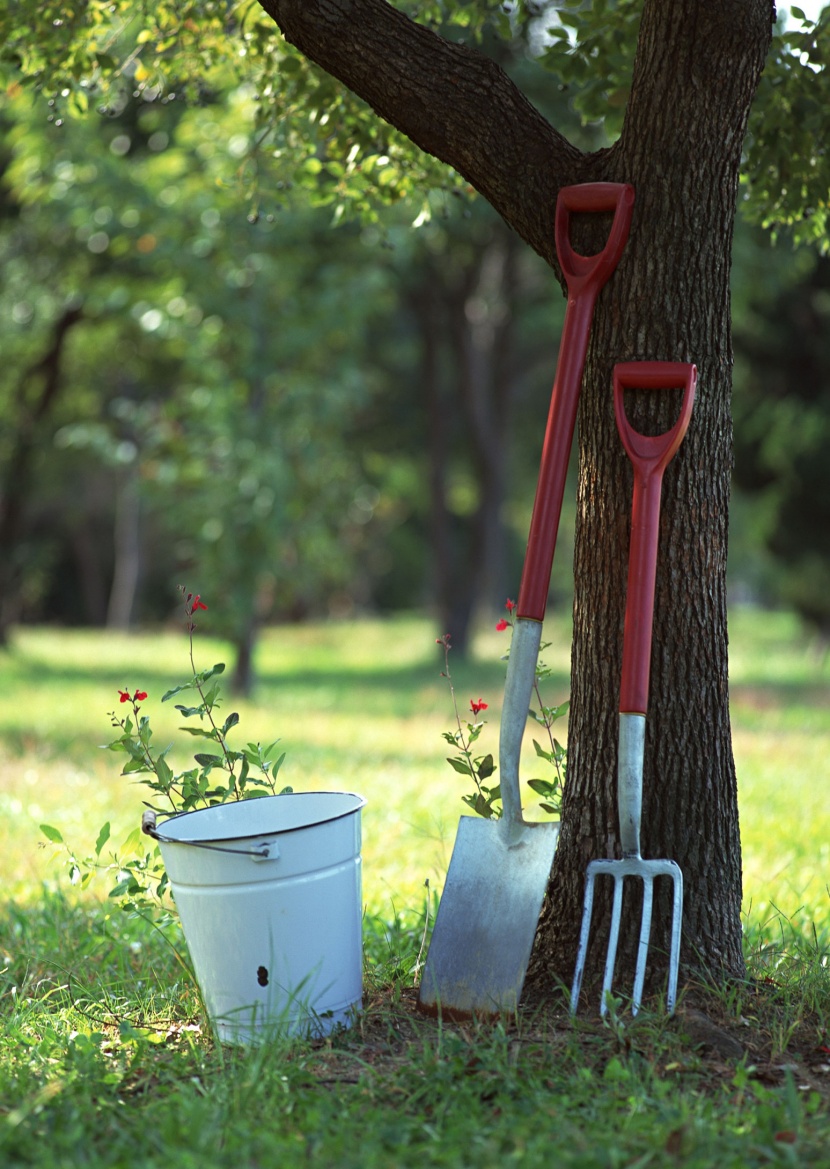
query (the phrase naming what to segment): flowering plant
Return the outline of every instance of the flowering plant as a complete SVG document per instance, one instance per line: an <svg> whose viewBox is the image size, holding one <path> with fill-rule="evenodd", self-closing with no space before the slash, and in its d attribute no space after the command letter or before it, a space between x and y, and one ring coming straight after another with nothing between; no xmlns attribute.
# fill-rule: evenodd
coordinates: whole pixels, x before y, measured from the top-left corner
<svg viewBox="0 0 830 1169"><path fill-rule="evenodd" d="M141 776L140 782L153 794L154 802L144 802L154 812L185 812L234 800L291 792L290 786L277 791L277 778L286 753L277 754L278 740L267 747L251 742L239 751L230 747L227 734L240 722L236 711L220 721L218 711L221 704L219 677L225 670L224 662L197 672L194 658L193 635L196 628L195 615L209 606L199 597L180 586L189 644L191 679L163 694L163 703L187 691L195 691L196 705L175 704L184 720L199 720L193 725L181 726L183 733L208 742L213 750L194 753L195 765L175 773L168 759L172 744L156 751L149 718L141 706L149 697L144 689L118 689L119 705L129 707L129 713L110 712L111 723L121 734L104 748L128 755L121 774L127 776ZM167 880L157 844L149 849L139 827L130 834L118 853L112 853L108 862L101 859L102 851L110 838L110 822L103 824L95 844L95 855L80 861L57 829L47 824L40 827L47 839L66 850L72 882L86 886L98 869L112 873L115 883L108 896L121 900L125 908L155 914L164 900Z"/></svg>
<svg viewBox="0 0 830 1169"><path fill-rule="evenodd" d="M148 803L154 811L189 811L195 808L277 792L277 777L286 753L276 754L279 739L265 748L251 741L241 750L230 749L228 732L239 723L239 714L233 711L220 723L217 714L220 703L220 685L215 679L225 671L224 662L201 671L196 670L193 651L194 617L197 612L208 608L199 595L187 592L182 585L180 589L183 598L192 678L168 691L160 699L165 702L188 690L195 691L199 700L196 705L175 704L184 719L199 719L197 724L179 728L186 734L206 740L213 745L213 750L197 753L193 756L196 765L175 775L167 759L172 743L154 754L150 719L140 708L148 696L144 690L119 690L120 703L130 705L132 715L122 716L115 712L110 713L112 725L122 732L107 748L126 753L129 757L121 775L145 774L148 778L142 781L151 791L163 797L171 807L160 808Z"/></svg>
<svg viewBox="0 0 830 1169"><path fill-rule="evenodd" d="M462 800L475 812L485 818L499 818L502 813L500 786L487 783L496 771L492 754L474 755L472 748L479 738L485 725L485 720L478 720L478 716L489 704L480 698L469 703L474 721L461 718L449 667L450 637L446 634L436 642L443 647L445 668L441 675L447 679L452 699L457 730L443 733L443 738L455 748L455 753L447 760L456 772L473 779L474 791L462 795ZM567 769L567 748L554 736L553 729L555 723L567 713L569 701L553 706L546 705L542 699L541 685L551 674L551 670L540 658L536 663L534 685L538 708L531 708L528 713L547 733L548 744L544 746L535 739L533 743L537 757L546 761L553 769L553 774L528 780L528 786L541 797L540 806L546 812L559 815ZM497 621L496 630L501 632L514 627L515 602L509 599L505 603L506 616ZM541 650L545 649L551 643L542 643ZM509 651L502 660L509 657Z"/></svg>

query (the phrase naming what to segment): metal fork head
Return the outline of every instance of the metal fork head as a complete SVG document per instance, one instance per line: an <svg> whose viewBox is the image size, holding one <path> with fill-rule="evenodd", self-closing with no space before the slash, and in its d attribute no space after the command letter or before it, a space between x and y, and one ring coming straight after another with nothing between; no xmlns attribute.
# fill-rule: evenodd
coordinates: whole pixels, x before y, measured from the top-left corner
<svg viewBox="0 0 830 1169"><path fill-rule="evenodd" d="M571 996L571 1013L576 1014L588 948L596 877L602 875L612 876L614 883L612 912L600 1007L602 1017L608 1012L606 997L611 990L621 922L624 882L626 877L642 878L643 882L643 904L632 1003L632 1014L637 1015L642 999L652 915L654 879L659 876L671 877L673 884L673 904L668 984L666 1004L668 1014L674 1014L678 977L683 895L683 875L676 862L669 860L644 860L637 855L618 860L595 860L588 864L580 938Z"/></svg>

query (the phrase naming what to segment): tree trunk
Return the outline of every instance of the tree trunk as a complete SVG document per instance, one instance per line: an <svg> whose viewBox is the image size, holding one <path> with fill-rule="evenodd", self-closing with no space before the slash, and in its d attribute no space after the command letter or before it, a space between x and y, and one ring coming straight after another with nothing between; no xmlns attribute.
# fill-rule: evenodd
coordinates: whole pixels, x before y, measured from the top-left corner
<svg viewBox="0 0 830 1169"><path fill-rule="evenodd" d="M494 63L419 29L380 0L262 0L292 44L343 81L415 142L457 168L535 250L555 266L552 225L558 189L568 183L602 180L633 182L637 198L630 240L618 270L598 300L580 407L580 444L569 766L561 838L530 977L547 990L572 976L587 861L619 854L615 777L618 700L631 490L631 474L614 425L610 388L613 363L631 359L692 360L699 366L698 396L689 434L664 479L644 793L643 854L678 860L686 880L682 966L718 977L743 975L740 914L741 872L736 785L729 728L725 575L729 478L731 470L729 268L740 159L748 112L770 39L774 5L768 0L645 0L631 93L622 136L614 148L583 156L541 119ZM593 222L587 239L576 222L573 242L585 254L599 250L604 239ZM654 960L665 947L666 905L658 903L652 945ZM668 404L650 395L650 424L664 429L673 421ZM631 977L632 942L624 938L619 978ZM631 421L646 426L636 402Z"/></svg>
<svg viewBox="0 0 830 1169"><path fill-rule="evenodd" d="M138 465L137 460L121 470L116 488L114 531L114 571L107 612L106 628L128 631L131 627L141 565L141 521Z"/></svg>
<svg viewBox="0 0 830 1169"><path fill-rule="evenodd" d="M603 293L595 320L579 415L580 443L569 771L560 841L533 969L534 980L571 977L586 867L591 858L619 856L616 798L616 740L632 475L616 431L609 388L614 361L644 359L694 361L700 372L690 432L665 475L658 564L643 800L643 856L676 859L686 878L682 960L686 969L702 966L712 976L744 974L741 940L741 860L736 787L728 708L726 566L731 450L731 358L729 272L741 150L746 119L770 35L765 4L699 5L687 2L646 4L624 132L604 177L632 182L638 195L630 241L618 271ZM629 415L641 430L666 431L677 416L677 402L650 396ZM652 934L655 971L667 946L671 909L664 889ZM639 914L631 913L621 955L626 968L632 968ZM608 933L598 924L594 933L604 941Z"/></svg>
<svg viewBox="0 0 830 1169"><path fill-rule="evenodd" d="M429 536L432 567L432 591L442 634L448 633L458 657L467 651L471 623L479 606L492 610L505 598L506 582L504 508L511 408L515 387L515 308L518 280L516 269L519 241L496 220L489 230L467 234L449 231L444 247L425 262L411 266L415 282L407 298L418 331L421 357L419 381L427 417L430 512ZM478 498L473 515L455 515L449 495L450 462L460 457L472 476Z"/></svg>
<svg viewBox="0 0 830 1169"><path fill-rule="evenodd" d="M0 475L0 646L6 646L10 627L15 619L18 597L19 577L23 567L18 556L20 539L25 525L25 512L44 422L53 408L63 384L63 362L66 344L71 329L83 319L83 309L79 304L67 307L53 325L49 346L40 360L24 373L18 386L14 405L15 415L11 424L14 428L10 456Z"/></svg>

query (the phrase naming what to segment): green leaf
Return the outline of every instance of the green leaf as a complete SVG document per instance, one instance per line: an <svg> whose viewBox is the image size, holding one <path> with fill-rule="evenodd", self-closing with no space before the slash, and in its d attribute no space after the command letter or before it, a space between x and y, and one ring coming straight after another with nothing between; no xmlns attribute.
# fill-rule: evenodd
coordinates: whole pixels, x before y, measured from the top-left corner
<svg viewBox="0 0 830 1169"><path fill-rule="evenodd" d="M231 728L237 725L240 720L238 712L231 712L228 716L223 725L220 733L225 736Z"/></svg>
<svg viewBox="0 0 830 1169"><path fill-rule="evenodd" d="M465 760L458 758L448 757L447 762L460 774L470 777L472 776L472 769L470 764Z"/></svg>
<svg viewBox="0 0 830 1169"><path fill-rule="evenodd" d="M174 778L172 770L164 756L160 756L156 762L156 774L163 785L168 789Z"/></svg>
<svg viewBox="0 0 830 1169"><path fill-rule="evenodd" d="M122 770L122 775L146 772L149 770L142 756L134 757L127 762Z"/></svg>
<svg viewBox="0 0 830 1169"><path fill-rule="evenodd" d="M484 818L489 819L495 818L493 808L489 801L485 799L482 795L478 794L471 805L476 813Z"/></svg>
<svg viewBox="0 0 830 1169"><path fill-rule="evenodd" d="M534 740L533 745L537 756L546 760L551 762L552 756L551 752L545 750L538 742Z"/></svg>
<svg viewBox="0 0 830 1169"><path fill-rule="evenodd" d="M493 774L496 769L492 753L488 754L479 762L478 769L478 776L483 781Z"/></svg>
<svg viewBox="0 0 830 1169"><path fill-rule="evenodd" d="M223 757L218 755L201 753L193 756L195 760L200 766L212 768L223 765Z"/></svg>
<svg viewBox="0 0 830 1169"><path fill-rule="evenodd" d="M50 842L55 843L64 843L63 838L61 833L55 828L46 824L41 824L40 829Z"/></svg>
<svg viewBox="0 0 830 1169"><path fill-rule="evenodd" d="M100 830L95 845L95 852L97 856L99 856L103 847L110 838L111 826L109 820L103 824Z"/></svg>
<svg viewBox="0 0 830 1169"><path fill-rule="evenodd" d="M538 794L546 797L554 794L558 786L557 784L550 781L535 778L527 781L527 785Z"/></svg>

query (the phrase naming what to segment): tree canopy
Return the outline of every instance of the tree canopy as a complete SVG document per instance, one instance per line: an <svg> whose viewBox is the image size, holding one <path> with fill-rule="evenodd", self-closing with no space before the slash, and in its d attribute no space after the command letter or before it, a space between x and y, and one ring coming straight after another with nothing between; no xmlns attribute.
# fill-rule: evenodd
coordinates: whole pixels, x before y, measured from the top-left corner
<svg viewBox="0 0 830 1169"><path fill-rule="evenodd" d="M331 206L335 220L347 215L374 217L378 204L414 198L418 223L430 214L428 190L464 192L469 178L453 144L442 143L437 124L419 130L415 113L411 137L376 117L371 89L383 83L367 78L366 100L335 78L344 70L316 60L303 38L315 6L254 0L168 0L139 4L132 0L90 0L77 4L8 4L0 15L0 56L8 84L22 84L40 98L44 116L58 123L91 109L118 110L132 93L148 102L204 102L219 89L245 84L257 106L256 132L235 161L233 175L257 209L261 201L285 200L294 186L311 202ZM449 0L387 4L385 0L364 0L358 5L331 3L327 17L351 24L351 36L381 17L391 46L402 15L417 20L406 32L442 47L430 82L441 86L448 99L459 98L459 77L477 61L476 49L506 68L509 77L524 71L519 87L490 70L489 77L518 103L528 88L527 63L545 71L586 123L601 127L608 144L619 136L630 91L643 0L601 0L586 6L578 0ZM827 62L830 45L830 10L812 18L793 5L780 13L744 142L742 209L752 220L801 242L826 248L830 157L826 111L830 97ZM525 168L539 148L515 142L512 149ZM502 127L492 126L493 150L508 154ZM541 120L534 125L543 142L552 129ZM551 247L531 238L530 244L551 259ZM545 113L545 100L536 83L532 97ZM275 37L271 16L285 29L285 39ZM482 191L497 206L498 195Z"/></svg>

